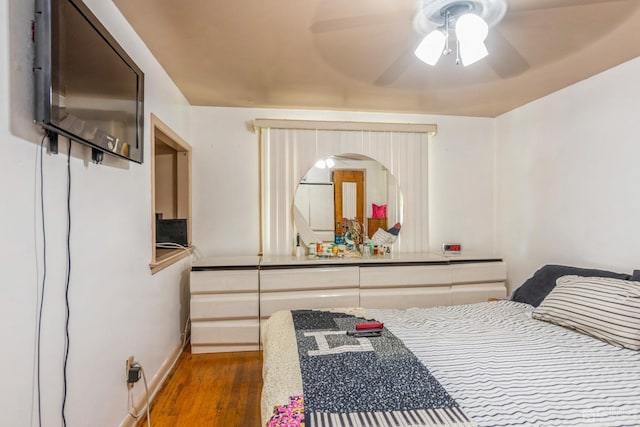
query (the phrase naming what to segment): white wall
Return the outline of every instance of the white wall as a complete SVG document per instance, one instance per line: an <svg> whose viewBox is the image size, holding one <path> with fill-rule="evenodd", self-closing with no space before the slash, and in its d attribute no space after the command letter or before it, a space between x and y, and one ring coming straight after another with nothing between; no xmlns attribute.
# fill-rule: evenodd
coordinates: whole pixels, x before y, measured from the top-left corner
<svg viewBox="0 0 640 427"><path fill-rule="evenodd" d="M640 252L640 189L640 147L637 124L640 117L640 57L601 74L517 109L497 118L496 181L496 232L499 251L506 259L512 289L518 286L540 266L546 263L562 263L603 268L626 272L640 267L638 256Z"/></svg>
<svg viewBox="0 0 640 427"><path fill-rule="evenodd" d="M495 135L494 119L478 118L465 118L449 116L438 116L438 134L433 140L430 146L429 161L429 195L430 217L429 239L432 252L439 252L444 242L462 243L464 252L501 255L496 250L494 242L494 163L493 158Z"/></svg>
<svg viewBox="0 0 640 427"><path fill-rule="evenodd" d="M434 123L438 125L438 135L432 139L429 149L429 196L430 216L429 233L431 250L439 251L443 241L462 241L466 250L493 253L493 162L494 120L480 118L325 111L277 110L232 108L193 107L192 112L193 160L194 223L193 234L195 243L205 255L255 255L259 249L259 151L258 136L252 131L251 123L254 118L399 122Z"/></svg>
<svg viewBox="0 0 640 427"><path fill-rule="evenodd" d="M149 271L151 228L149 140L149 113L153 112L185 139L189 139L189 105L111 2L100 0L84 0L145 72L145 164L139 165L106 157L103 166L91 164L89 149L73 143L71 162L72 184L72 263L69 296L71 307L66 417L69 425L113 426L120 424L127 414L127 391L124 379L124 359L133 354L141 362L150 380L181 339L181 331L188 309L186 295L188 259L153 276ZM0 288L1 340L3 347L0 357L4 371L0 395L0 425L33 426L33 384L35 331L39 282L42 277L42 241L39 237L39 210L36 161L42 131L33 124L32 46L30 40L30 24L33 17L33 1L11 0L0 5L0 137L2 148L0 159L0 196L2 203L0 218L2 284ZM66 194L66 141L61 141L59 155L44 155L45 195L45 216L47 231L47 277L43 318L41 357L42 403L44 425L60 425L62 397L62 363L64 339L64 305ZM142 389L141 384L134 387L137 397Z"/></svg>

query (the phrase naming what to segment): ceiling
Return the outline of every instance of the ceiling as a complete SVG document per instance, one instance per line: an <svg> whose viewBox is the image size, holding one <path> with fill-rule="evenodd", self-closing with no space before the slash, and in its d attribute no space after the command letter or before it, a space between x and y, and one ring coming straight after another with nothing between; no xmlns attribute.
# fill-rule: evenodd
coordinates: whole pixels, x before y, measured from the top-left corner
<svg viewBox="0 0 640 427"><path fill-rule="evenodd" d="M426 30L414 24L422 4L441 0L180 0L113 0L117 6L192 105L205 106L291 108L421 113L494 117L640 55L640 0L506 0L508 8L504 18L493 27L486 42L490 53L488 57L468 67L455 65L455 55L442 57L435 68L423 63L412 54Z"/></svg>

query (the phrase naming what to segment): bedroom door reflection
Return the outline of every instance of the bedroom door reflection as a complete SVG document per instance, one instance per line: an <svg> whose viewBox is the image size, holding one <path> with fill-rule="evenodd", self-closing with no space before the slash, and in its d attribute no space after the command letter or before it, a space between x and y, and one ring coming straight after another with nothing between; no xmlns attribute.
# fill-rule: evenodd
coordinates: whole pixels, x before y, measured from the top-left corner
<svg viewBox="0 0 640 427"><path fill-rule="evenodd" d="M337 169L333 171L332 180L334 184L335 232L337 236L343 234L342 223L344 218L351 219L356 219L363 224L364 216L364 171L360 170L355 170Z"/></svg>

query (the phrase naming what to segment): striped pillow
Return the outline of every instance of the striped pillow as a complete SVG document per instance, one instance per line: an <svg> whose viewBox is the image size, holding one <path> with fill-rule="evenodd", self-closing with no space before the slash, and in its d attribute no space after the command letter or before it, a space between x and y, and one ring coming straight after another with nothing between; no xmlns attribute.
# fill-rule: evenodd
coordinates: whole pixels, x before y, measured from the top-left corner
<svg viewBox="0 0 640 427"><path fill-rule="evenodd" d="M562 326L574 329L585 334L590 335L614 345L640 351L640 282L609 278L593 277L586 277L571 275L557 278L556 286L543 301L533 312L533 318L550 322Z"/></svg>

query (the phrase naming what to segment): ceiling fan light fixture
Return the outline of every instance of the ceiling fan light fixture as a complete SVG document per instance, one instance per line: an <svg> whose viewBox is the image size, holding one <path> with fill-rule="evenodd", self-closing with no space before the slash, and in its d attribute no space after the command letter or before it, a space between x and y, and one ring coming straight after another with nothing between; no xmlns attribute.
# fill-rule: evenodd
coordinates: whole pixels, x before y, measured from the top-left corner
<svg viewBox="0 0 640 427"><path fill-rule="evenodd" d="M415 51L415 55L424 62L434 66L438 61L441 55L448 56L452 51L449 47L450 43L454 42L457 48L455 58L457 64L468 66L484 58L489 54L485 42L490 28L502 20L507 10L507 0L424 0L422 8L414 20L414 25L423 34L427 34ZM455 35L454 39L450 40L449 37Z"/></svg>
<svg viewBox="0 0 640 427"><path fill-rule="evenodd" d="M437 29L432 31L423 39L414 52L417 57L422 61L432 66L435 66L439 59L445 47L446 37L442 31Z"/></svg>
<svg viewBox="0 0 640 427"><path fill-rule="evenodd" d="M459 51L460 59L465 67L470 65L482 59L488 55L488 51L486 46L483 41L459 41L459 45L458 49Z"/></svg>

